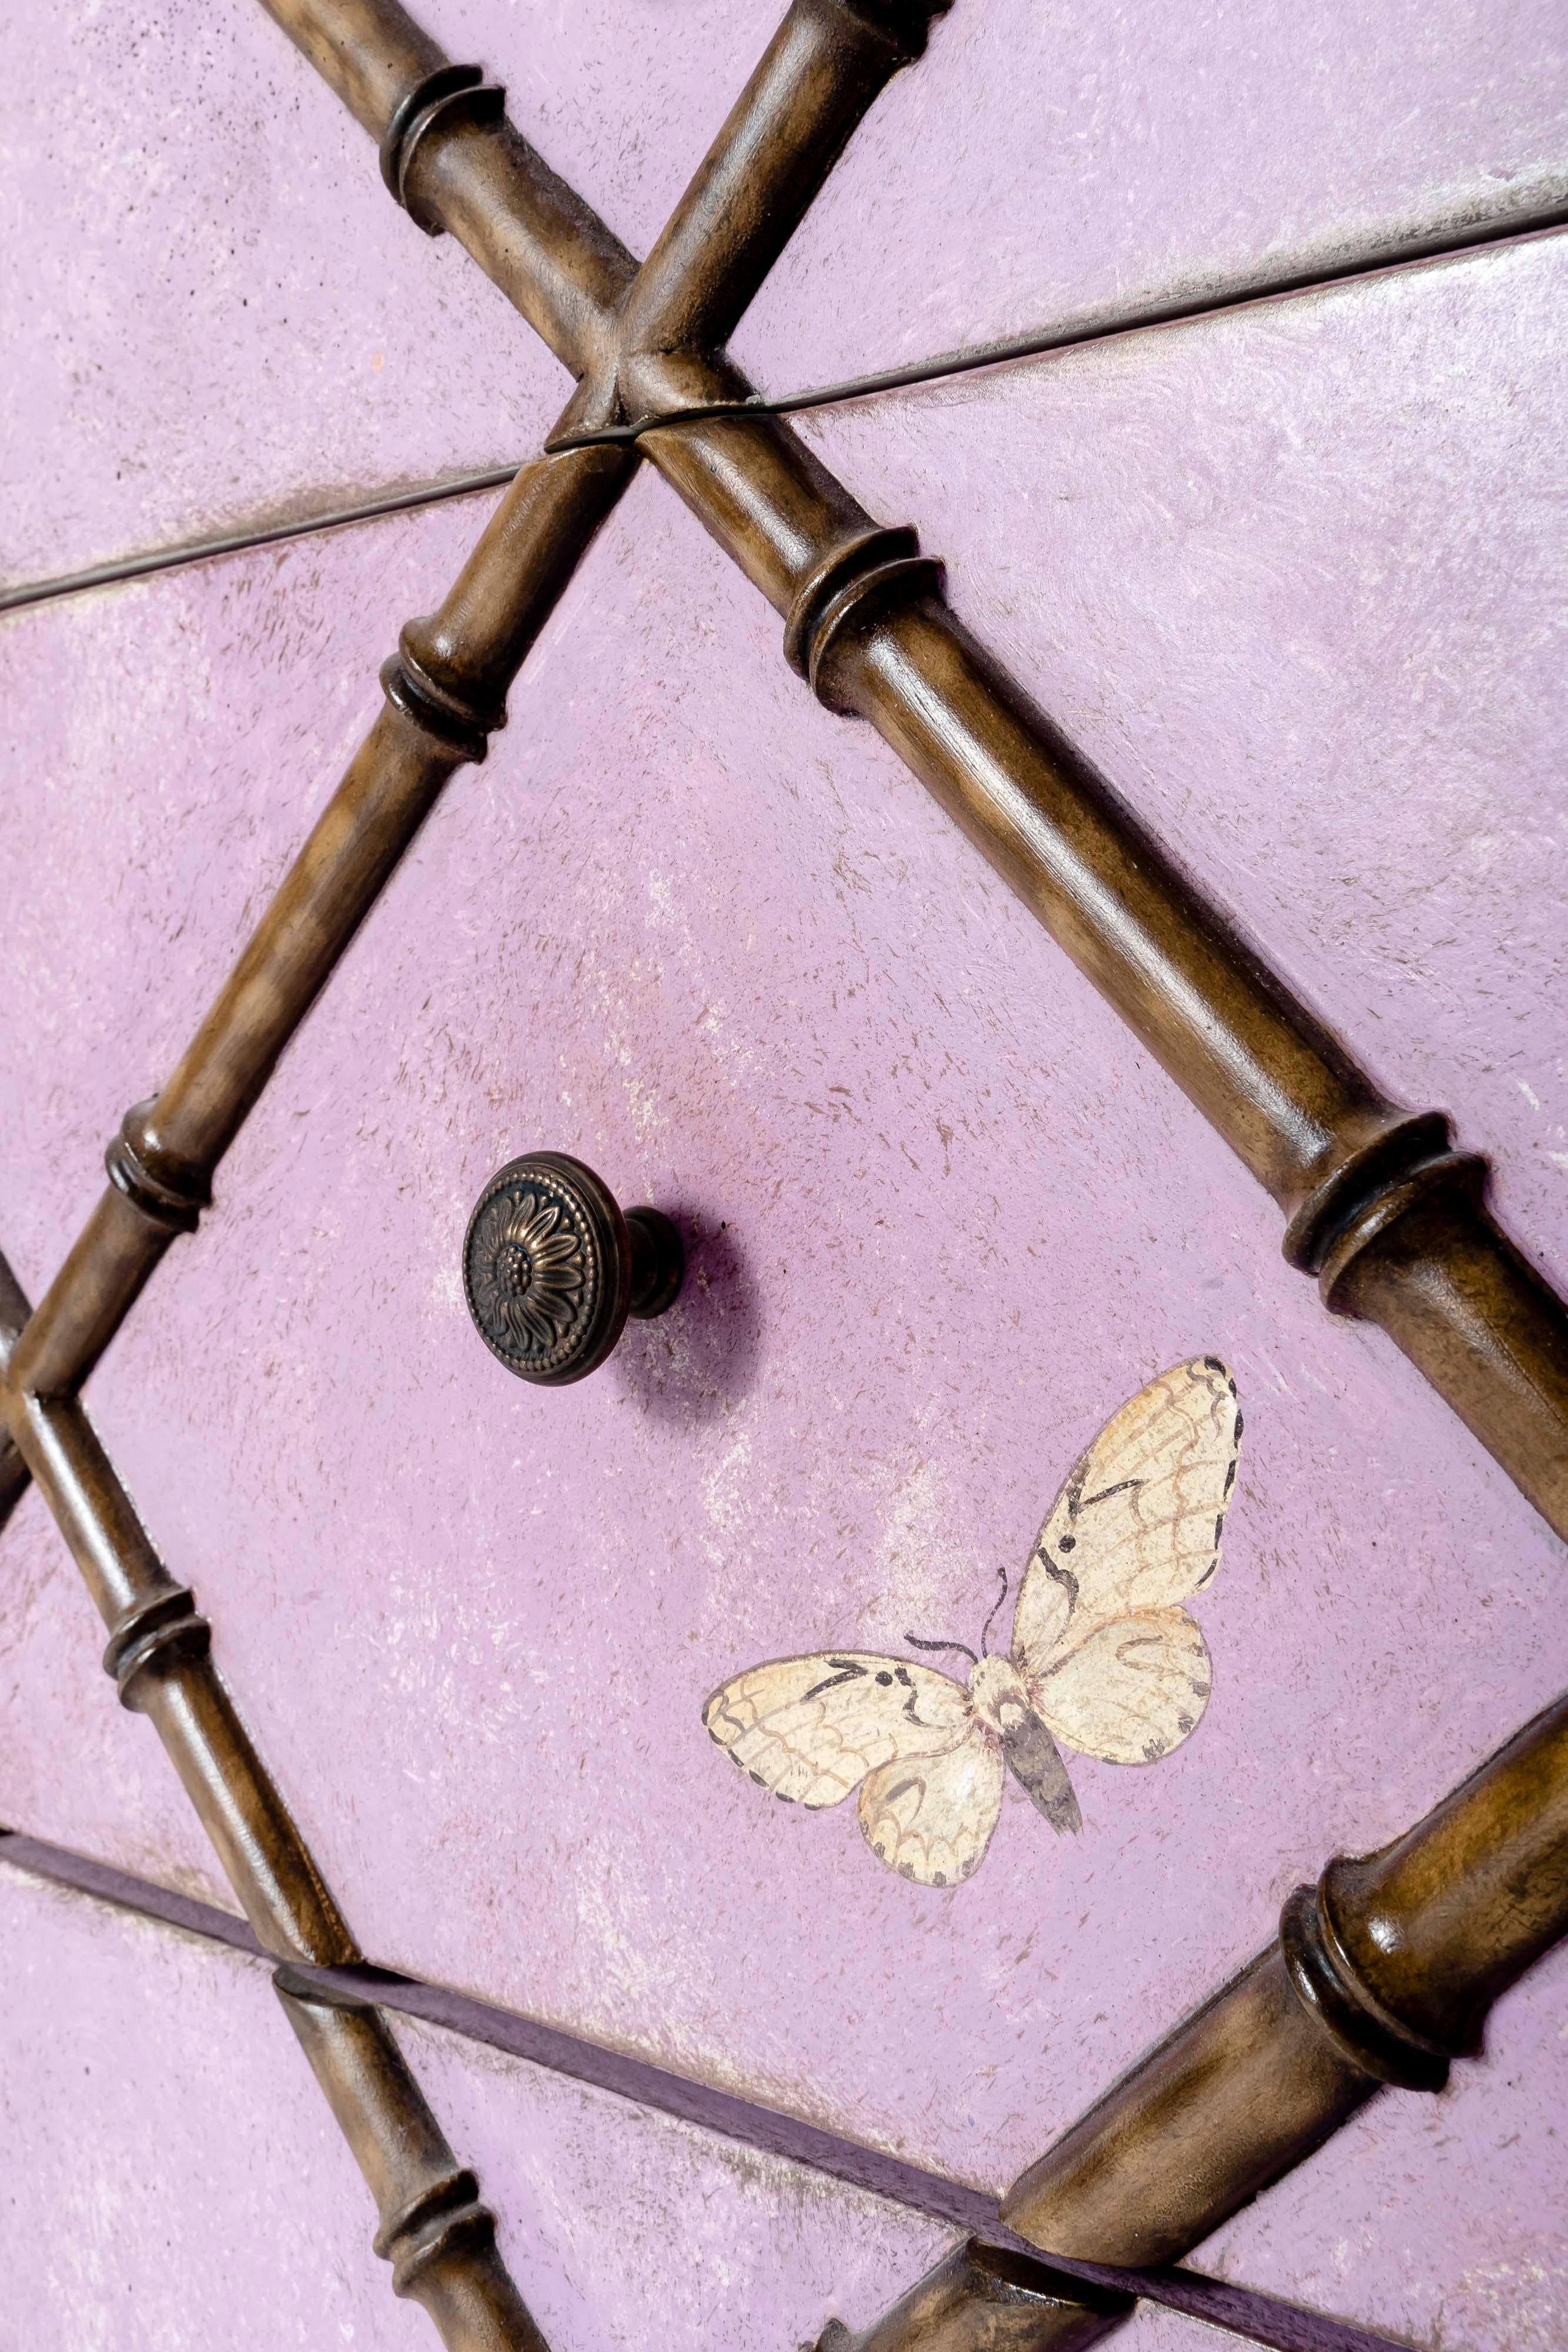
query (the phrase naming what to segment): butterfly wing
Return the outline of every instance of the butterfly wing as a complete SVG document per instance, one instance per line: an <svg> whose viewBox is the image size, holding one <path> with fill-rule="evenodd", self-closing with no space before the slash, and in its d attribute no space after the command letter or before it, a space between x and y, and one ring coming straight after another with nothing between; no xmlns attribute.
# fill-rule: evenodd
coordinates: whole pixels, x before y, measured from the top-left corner
<svg viewBox="0 0 1568 2352"><path fill-rule="evenodd" d="M971 1875L982 1858L999 1818L1005 1771L1001 1749L976 1726L954 1746L936 1756L889 1762L868 1774L857 1807L862 1832L878 1858L904 1876L924 1885L950 1886Z"/></svg>
<svg viewBox="0 0 1568 2352"><path fill-rule="evenodd" d="M1100 1625L1148 1610L1166 1610L1207 1585L1218 1566L1224 1518L1235 1478L1242 1421L1233 1378L1218 1357L1192 1359L1162 1373L1115 1414L1071 1471L1037 1538L1019 1592L1012 1654L1027 1685Z"/></svg>
<svg viewBox="0 0 1568 2352"><path fill-rule="evenodd" d="M1138 1612L1098 1626L1029 1681L1030 1699L1050 1731L1073 1748L1108 1762L1136 1764L1157 1761L1191 1735L1207 1705L1211 1685L1210 1661L1200 1628L1183 1608L1173 1607Z"/></svg>
<svg viewBox="0 0 1568 2352"><path fill-rule="evenodd" d="M816 1809L838 1804L866 1775L879 1768L934 1756L960 1743L973 1718L968 1696L954 1681L934 1669L872 1654L842 1652L766 1663L735 1677L710 1696L702 1713L710 1736L754 1781L779 1798Z"/></svg>

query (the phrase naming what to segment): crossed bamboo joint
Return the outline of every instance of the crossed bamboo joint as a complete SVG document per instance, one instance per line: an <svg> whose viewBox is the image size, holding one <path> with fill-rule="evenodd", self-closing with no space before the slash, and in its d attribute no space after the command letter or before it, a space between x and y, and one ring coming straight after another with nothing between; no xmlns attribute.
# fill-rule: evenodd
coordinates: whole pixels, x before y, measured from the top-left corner
<svg viewBox="0 0 1568 2352"><path fill-rule="evenodd" d="M955 617L912 528L879 526L781 422L725 415L647 430L637 444L547 453L517 474L439 613L407 624L382 674L386 704L176 1069L108 1148L109 1185L37 1310L0 1280L0 1521L36 1478L110 1631L105 1659L125 1702L154 1720L259 1939L281 1959L278 1993L377 2198L395 2288L423 2302L453 2352L542 2345L500 2257L472 2175L454 2158L377 2010L326 1992L308 1970L353 1965L358 1948L212 1663L210 1627L160 1559L88 1420L79 1392L173 1239L194 1231L222 1160L297 1028L452 773L484 755L528 648L645 454L783 617L785 656L829 709L867 719L903 756L1278 1201L1290 1260L1317 1276L1327 1306L1381 1324L1560 1533L1568 1534L1568 1314L1486 1212L1484 1160L1452 1147L1446 1117L1392 1106ZM1332 1867L1287 1907L1279 1939L1014 2185L1005 2220L1082 2283L971 2241L857 2343L862 2352L1067 2352L1121 2324L1131 2287L1173 2298L1156 2276L1082 2286L1105 2266L1168 2262L1307 2153L1385 2084L1430 2091L1478 2041L1489 2003L1568 1926L1568 1706L1559 1706L1385 1855ZM745 402L750 388L723 348L863 114L896 69L917 59L948 0L796 0L643 267L518 135L478 67L453 65L392 0L265 0L379 145L386 185L427 234L455 233L565 362L577 384L552 436ZM1204 2315L1276 2345L1350 2343L1354 2332L1217 2285Z"/></svg>

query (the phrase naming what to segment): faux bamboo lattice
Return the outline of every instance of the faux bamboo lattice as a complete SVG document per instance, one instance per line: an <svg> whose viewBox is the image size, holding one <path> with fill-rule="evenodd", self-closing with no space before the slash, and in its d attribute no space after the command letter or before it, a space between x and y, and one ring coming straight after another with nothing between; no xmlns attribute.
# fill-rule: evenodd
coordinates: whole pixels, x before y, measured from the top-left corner
<svg viewBox="0 0 1568 2352"><path fill-rule="evenodd" d="M111 1630L106 1661L127 1703L152 1716L263 1945L286 1959L332 1968L358 1953L212 1664L208 1628L158 1559L82 1410L78 1393L173 1238L194 1230L220 1160L340 955L456 766L483 757L515 673L593 535L645 453L784 618L785 654L828 708L868 718L963 826L1281 1205L1290 1260L1317 1276L1326 1305L1383 1325L1560 1533L1568 1534L1568 1322L1561 1302L1489 1218L1481 1160L1452 1149L1443 1114L1397 1110L1208 904L950 613L913 530L878 526L782 424L755 417L651 429L636 446L548 454L519 472L438 614L409 625L383 671L384 709L185 1055L154 1100L132 1109L107 1157L110 1184L35 1315L11 1288L0 1304L9 1346L0 1518L36 1477ZM1023 2179L1008 2215L1036 2243L1093 2262L1165 2260L1313 2147L1385 2079L1428 2088L1503 1984L1568 1925L1560 1710L1375 1865L1332 1865L1320 1897L1288 1909L1281 1940ZM643 268L518 137L477 68L453 67L392 0L267 0L272 13L379 142L387 186L427 233L455 233L579 379L559 435L747 395L722 348L865 110L895 69L919 57L944 0L797 0ZM377 2197L396 2286L424 2302L450 2346L538 2345L471 2179L444 2146L379 2013L284 1979L284 2003ZM1117 2316L1041 2296L998 2256L964 2249L864 2341L866 2348L1087 2344ZM1172 2155L1200 2079L1213 2103L1213 2158L1201 2195ZM1421 1964L1390 1983L1364 1927L1375 1898L1408 1935ZM1133 2211L1155 2236L1127 2241Z"/></svg>

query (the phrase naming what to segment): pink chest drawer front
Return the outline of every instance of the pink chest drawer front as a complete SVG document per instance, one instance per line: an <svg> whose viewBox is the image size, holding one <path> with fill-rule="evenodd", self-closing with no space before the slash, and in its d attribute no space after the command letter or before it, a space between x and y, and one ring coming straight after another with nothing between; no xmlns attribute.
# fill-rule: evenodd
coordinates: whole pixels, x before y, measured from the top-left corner
<svg viewBox="0 0 1568 2352"><path fill-rule="evenodd" d="M955 827L884 740L815 702L778 659L778 621L652 466L630 485L544 624L483 765L459 771L338 961L224 1158L212 1212L96 1370L92 1420L173 1576L194 1588L245 1718L351 1930L372 1961L994 2199L1152 2042L1269 1941L1289 1895L1336 1852L1362 1853L1423 1816L1562 1688L1561 1540L1441 1398L1372 1325L1330 1316L1279 1253L1281 1216L1198 1109ZM1512 1230L1562 1286L1568 1111L1562 1097L1561 698L1551 648L1563 600L1543 550L1552 494L1561 240L1544 234L825 415L809 447L878 515L908 520L946 561L958 619L993 647L1391 1098L1450 1110ZM737 350L769 380L1296 275L1548 214L1563 175L1542 99L1551 26L1512 17L1479 90L1463 44L1260 17L1203 104L1240 127L1218 172L1194 169L1189 29L1062 16L1049 58L1004 9L955 12L852 143L748 318ZM13 614L1 656L17 903L0 942L0 1243L36 1297L91 1206L104 1135L157 1093L375 710L392 615L434 609L483 510L471 499L309 535ZM396 2032L463 2161L477 2158L536 2320L556 2347L865 2326L952 2241L950 2230L404 2018ZM1207 2268L1435 2346L1490 2351L1562 2332L1561 2226L1535 2195L1567 2094L1560 1957L1507 1997L1490 2047L1441 2099L1382 2099L1205 2250ZM545 429L551 367L499 314L455 241L418 240L382 198L310 332L319 372L281 419L269 412L236 502L221 489L233 429L193 437L165 479L153 376L124 405L156 488L89 499L57 453L99 430L90 399L64 412L28 529L78 531L80 558L269 502L322 502L323 399L370 492L492 442L497 352L526 352L507 433ZM0 1822L221 1906L234 1898L147 1731L89 1673L93 1621L37 1494L8 1529ZM473 1328L462 1278L465 1226L491 1172L516 1153L576 1153L675 1223L687 1254L677 1304L578 1387L541 1391L508 1378ZM875 1778L858 1806L773 1801L801 1794L743 1723L766 1663L805 1656L800 1702L901 1677L924 1735L988 1644L1032 1676L1086 1591L1124 1647L1053 1716L1073 1791L1049 1821L996 1755L1012 1667L980 1665L944 1837L908 1843L913 1780ZM433 29L526 89L570 173L640 249L678 193L676 125L716 119L770 26L685 18L643 72L594 10L538 26L454 5ZM138 1972L162 2006L174 1974L261 2108L275 2048L298 2087L310 2163L277 2176L302 2271L356 2230L350 2159L304 2122L304 2069L255 1961L5 1875L5 1932L34 1997ZM1213 1528L1184 1579L1115 1567L1092 1513L1136 1486L1110 1452L1067 1485L1101 1425L1166 1372L1198 1402ZM449 305L451 351L417 341L384 413L329 388L366 333ZM235 106L282 86L336 124L261 18L223 53ZM129 2183L169 2086L99 2115L102 2179ZM103 2318L102 2265L84 2254L68 2287L41 2278L60 2339ZM1392 72L1430 127L1416 170L1380 144ZM1084 221L1063 221L1062 87L1093 128L1071 152ZM277 2342L312 2308L290 2272L256 2305ZM286 253L319 239L320 202L284 197ZM1190 2341L1191 2322L1145 2305L1131 2341ZM347 126L332 163L360 203L370 156ZM256 322L255 366L281 366L283 310ZM343 2284L342 2327L398 2333ZM827 307L820 289L865 285L864 305Z"/></svg>
<svg viewBox="0 0 1568 2352"><path fill-rule="evenodd" d="M534 338L497 320L488 292L450 242L414 237L387 202L356 128L254 5L213 11L185 0L134 21L73 0L46 13L18 12L0 33L7 84L26 95L12 125L7 258L0 276L13 464L0 537L0 588L312 514L516 461L537 443L562 397L559 373ZM740 353L775 391L1012 333L1195 298L1525 223L1568 204L1560 112L1561 25L1543 0L1489 19L1464 6L1249 10L1245 32L1157 0L1117 12L1007 3L955 11L862 130L743 327ZM651 12L613 1L552 10L453 0L428 27L454 56L481 58L541 152L639 252L651 244L777 23L774 0Z"/></svg>

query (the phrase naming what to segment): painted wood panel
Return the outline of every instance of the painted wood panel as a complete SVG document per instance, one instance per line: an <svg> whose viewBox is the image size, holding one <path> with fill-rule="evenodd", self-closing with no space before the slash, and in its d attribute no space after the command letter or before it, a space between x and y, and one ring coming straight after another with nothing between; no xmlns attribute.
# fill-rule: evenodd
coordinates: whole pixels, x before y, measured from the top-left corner
<svg viewBox="0 0 1568 2352"><path fill-rule="evenodd" d="M0 323L5 345L5 494L0 529L0 585L37 581L177 541L334 509L430 479L517 461L534 446L560 404L560 371L448 241L427 240L387 198L371 145L252 0L214 10L183 0L155 11L126 12L71 0L49 10L9 12L0 32L0 71L16 100L7 131Z"/></svg>
<svg viewBox="0 0 1568 2352"><path fill-rule="evenodd" d="M41 1883L0 1863L0 1953L7 1995L0 2036L0 2123L26 2162L8 2164L0 2210L5 2312L38 2352L112 2346L115 2352L273 2352L344 2343L373 2352L413 2351L430 2336L424 2314L392 2298L387 2269L371 2252L375 2212L257 1960ZM497 2214L500 2242L555 2352L619 2352L656 2340L674 2352L726 2352L758 2309L769 2312L784 2343L815 2336L841 2296L870 2312L936 2258L949 2233L884 2203L410 2020L397 2032L425 2093Z"/></svg>
<svg viewBox="0 0 1568 2352"><path fill-rule="evenodd" d="M423 239L386 198L369 143L252 0L216 13L183 3L135 18L74 4L12 18L0 36L6 83L26 96L11 124L0 312L11 363L1 584L45 578L177 540L313 511L528 454L565 397L561 373L450 244ZM775 389L1148 299L1174 299L1528 218L1568 201L1561 26L1546 0L1490 15L1454 0L1434 8L1200 11L1147 0L1113 11L959 2L919 68L900 78L862 131L743 329L737 352ZM638 251L652 242L774 27L775 0L733 8L507 8L492 0L444 0L425 19L453 55L476 57L509 86L517 124Z"/></svg>
<svg viewBox="0 0 1568 2352"><path fill-rule="evenodd" d="M998 2183L1166 2020L1264 1937L1282 1893L1337 1843L1366 1844L1414 1817L1561 1682L1553 1611L1560 1549L1377 1338L1330 1320L1278 1257L1274 1217L1197 1119L880 748L811 708L775 656L773 626L650 480L614 520L531 666L490 763L460 780L345 963L224 1172L223 1210L131 1325L94 1385L94 1412L172 1560L217 1617L223 1656L356 1927L376 1954L651 2053L964 2175ZM1057 1480L1098 1423L1162 1363L1212 1348L1234 1364L1249 1423L1225 1567L1201 1607L1219 1693L1198 1738L1153 1771L1077 1767L1090 1832L1069 1846L1016 1804L972 1887L924 1895L879 1872L848 1820L769 1806L713 1753L697 1716L716 1683L760 1658L838 1643L904 1653L904 1632L973 1642L1003 1565L1017 1572ZM27 1048L48 1089L18 1074L22 1271L37 1281L90 1193L95 1143L122 1096L146 1090L316 799L337 677L341 749L363 715L375 639L355 582L373 537L382 586L417 607L455 552L449 515L183 577L14 624L14 645L50 632L88 680L114 674L102 633L161 629L157 706L134 722L160 763L179 658L208 686L224 772L180 783L174 917L142 792L95 788L89 700L65 727L29 866L87 906L106 891L99 1030L58 1006ZM491 1167L532 1141L580 1150L622 1192L674 1210L694 1249L688 1299L580 1390L544 1397L515 1386L479 1350L460 1304L455 1255L467 1209ZM1228 780L1228 896L1270 893L1278 803L1252 737ZM1448 1097L1519 1033L1502 997L1449 1058ZM1381 1032L1427 1044L1427 998L1388 989ZM21 1790L13 1811L69 1843L76 1800ZM165 984L156 943L183 919L209 941ZM270 631L287 618L287 703L270 712ZM1332 915L1346 940L1378 914L1344 882ZM1489 311L1475 361L1517 374ZM1364 730L1341 716L1346 776ZM1263 429L1257 499L1278 469ZM1256 593L1239 573L1234 643ZM50 1167L80 1166L74 1201ZM1118 353L1106 398L1129 399Z"/></svg>
<svg viewBox="0 0 1568 2352"><path fill-rule="evenodd" d="M957 0L920 68L900 78L863 127L737 339L737 352L773 376L813 382L1043 327L1090 322L1152 301L1203 299L1268 277L1316 274L1362 256L1520 221L1568 202L1568 126L1563 111L1563 25L1548 0L1507 9L1382 0L1377 7L1198 5L1126 0L1113 7L1015 0L977 7Z"/></svg>
<svg viewBox="0 0 1568 2352"><path fill-rule="evenodd" d="M1562 1684L1561 1546L1377 1336L1331 1321L1278 1257L1277 1217L882 746L816 709L779 661L776 625L660 487L638 483L533 656L486 767L460 775L225 1167L211 1224L177 1252L94 1383L93 1412L176 1572L194 1583L249 1717L370 1950L995 2187L1267 1934L1291 1883L1403 1826ZM810 427L870 506L949 556L957 604L1395 1091L1453 1108L1465 1139L1495 1150L1509 1218L1561 1277L1564 1238L1557 583L1544 553L1555 457L1547 391L1563 247L1553 239L1112 347ZM479 522L472 502L22 614L4 633L21 907L4 940L5 1247L37 1291L94 1194L102 1138L165 1070L368 717L394 619L433 604ZM907 1656L906 1634L970 1641L1080 1446L1163 1363L1214 1349L1233 1366L1248 1423L1220 1576L1196 1605L1216 1662L1216 1699L1192 1742L1143 1771L1073 1760L1086 1832L1062 1842L1015 1795L973 1885L928 1892L880 1871L850 1816L781 1809L727 1770L697 1719L715 1683L766 1656L838 1644ZM1568 2086L1544 1990L1507 2004L1491 2063L1434 2107L1391 2100L1214 2252L1234 2273L1459 2347L1561 2334L1564 2247L1531 2201ZM572 1150L682 1223L693 1267L683 1304L580 1391L541 1396L507 1381L467 1327L456 1270L467 1208L497 1162L537 1143ZM149 1731L115 1710L89 1610L34 1497L14 1530L0 1819L218 1894ZM633 2307L597 2254L606 2303L560 2302L613 2336ZM791 2294L843 2267L808 2250L783 2261ZM737 2266L768 2285L768 2211Z"/></svg>

